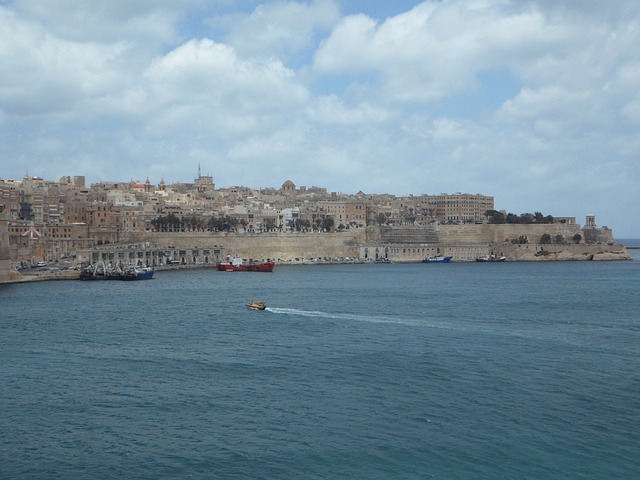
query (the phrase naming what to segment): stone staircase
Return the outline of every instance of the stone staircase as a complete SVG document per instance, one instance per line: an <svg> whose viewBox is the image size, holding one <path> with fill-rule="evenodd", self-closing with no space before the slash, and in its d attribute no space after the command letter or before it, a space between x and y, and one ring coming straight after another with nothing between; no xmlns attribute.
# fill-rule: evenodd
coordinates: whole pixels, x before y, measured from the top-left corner
<svg viewBox="0 0 640 480"><path fill-rule="evenodd" d="M419 226L410 225L406 226L381 226L381 239L383 244L439 244L440 242L437 231L434 226Z"/></svg>

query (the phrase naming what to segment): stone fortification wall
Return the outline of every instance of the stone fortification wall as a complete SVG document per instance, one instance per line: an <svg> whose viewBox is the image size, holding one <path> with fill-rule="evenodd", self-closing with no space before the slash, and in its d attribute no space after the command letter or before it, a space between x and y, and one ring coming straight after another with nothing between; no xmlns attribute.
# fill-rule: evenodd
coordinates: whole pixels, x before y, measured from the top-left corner
<svg viewBox="0 0 640 480"><path fill-rule="evenodd" d="M7 220L0 219L0 282L10 280L16 275L10 268L10 250L9 245L8 224Z"/></svg>
<svg viewBox="0 0 640 480"><path fill-rule="evenodd" d="M419 261L426 256L451 255L458 261L473 261L478 257L494 254L507 256L512 260L523 260L578 259L603 257L606 252L612 252L612 258L623 258L627 254L623 247L613 245L611 230L592 229L589 238L599 240L599 245L589 246L584 244L585 232L576 225L555 224L543 225L506 224L500 225L478 224L459 225L446 225L379 227L375 226L364 229L353 229L340 233L297 234L293 233L250 234L200 233L150 233L139 239L159 249L172 247L177 249L206 248L220 250L222 255L235 254L245 258L260 259L272 258L282 262L318 259L358 258L369 260L385 257L398 261ZM554 240L560 234L567 244L538 245L543 234L549 234ZM572 245L572 238L577 233L583 237L582 245ZM512 240L526 237L530 243L523 245L512 244ZM553 252L545 256L539 252Z"/></svg>
<svg viewBox="0 0 640 480"><path fill-rule="evenodd" d="M441 242L445 244L494 244L503 243L526 236L531 244L538 243L543 235L548 234L553 238L561 234L565 239L569 240L577 233L584 237L580 228L576 225L554 224L500 224L496 225L486 224L465 224L461 225L440 225L436 227Z"/></svg>
<svg viewBox="0 0 640 480"><path fill-rule="evenodd" d="M168 260L176 261L182 265L211 265L227 255L237 255L247 259L259 260L274 259L280 263L343 259L347 257L371 261L387 258L397 262L417 262L429 256L452 255L455 261L471 261L492 254L522 261L613 259L631 259L623 246L610 242L574 245L571 240L576 233L584 235L578 226L554 225L443 225L422 227L412 226L358 229L352 229L339 233L265 233L261 234L189 233L146 233L128 239L127 245L104 245L79 254L79 260L86 261L119 258L120 252L109 253L115 249L126 249L124 259L141 259L154 265L162 265ZM565 242L540 245L542 234L549 234L554 241L559 234ZM599 236L594 234L593 238L610 239L610 230ZM524 244L514 244L512 240L525 238L529 241Z"/></svg>
<svg viewBox="0 0 640 480"><path fill-rule="evenodd" d="M320 258L326 258L333 259L347 257L357 257L358 253L357 245L364 240L364 229L360 230L353 230L349 233L340 233L328 234L324 233L310 234L279 233L247 234L194 234L184 233L178 234L156 233L150 234L145 237L146 241L158 248L174 247L179 249L204 248L219 247L223 256L234 254L244 258L261 259L274 259L284 262L298 259L299 261Z"/></svg>
<svg viewBox="0 0 640 480"><path fill-rule="evenodd" d="M575 261L592 260L596 261L601 260L632 260L632 256L626 251L625 247L619 244L611 243L601 243L597 244L561 245L503 245L504 254L511 260L516 261Z"/></svg>
<svg viewBox="0 0 640 480"><path fill-rule="evenodd" d="M614 241L613 236L613 232L606 227L602 228L586 227L582 231L585 242L590 243L609 243Z"/></svg>
<svg viewBox="0 0 640 480"><path fill-rule="evenodd" d="M473 261L477 258L489 255L506 256L509 260L528 261L573 260L628 260L632 258L623 246L613 242L613 232L605 228L588 228L582 229L577 225L556 224L540 225L510 224L495 225L483 224L466 224L462 225L442 225L381 227L378 233L373 226L367 230L367 242L372 241L360 249L361 255L370 258L385 257L398 262L415 262L429 256L452 255L455 261ZM545 233L551 237L553 243L541 245L540 240ZM582 239L580 244L574 244L573 237L578 233ZM518 244L511 241L525 239L528 243ZM562 237L563 243L555 243L558 236Z"/></svg>
<svg viewBox="0 0 640 480"><path fill-rule="evenodd" d="M479 224L464 224L460 225L448 225L373 227L367 228L367 241L360 249L360 256L370 259L387 258L393 261L403 262L412 262L419 261L428 256L452 255L455 261L473 261L477 258L489 255L506 256L509 260L532 261L563 260L627 260L632 258L624 247L614 242L612 231L608 229L589 228L581 229L578 225L555 224L530 225L522 224L503 224L499 225ZM540 244L541 239L546 233L550 236L553 243L544 245ZM582 239L581 243L576 245L572 239L578 233ZM512 241L523 239L528 243L518 244ZM555 243L558 236L562 237L563 243Z"/></svg>
<svg viewBox="0 0 640 480"><path fill-rule="evenodd" d="M524 236L528 237L530 243L538 243L543 234L549 234L554 238L558 235L562 235L566 239L570 239L578 232L584 239L585 235L578 225L555 224L534 225L530 224L462 224L458 225L395 226L367 227L367 242L372 243L395 244L417 244L472 245L501 243ZM601 229L591 229L589 236L591 241L607 242L612 241L611 230L605 230L603 235Z"/></svg>

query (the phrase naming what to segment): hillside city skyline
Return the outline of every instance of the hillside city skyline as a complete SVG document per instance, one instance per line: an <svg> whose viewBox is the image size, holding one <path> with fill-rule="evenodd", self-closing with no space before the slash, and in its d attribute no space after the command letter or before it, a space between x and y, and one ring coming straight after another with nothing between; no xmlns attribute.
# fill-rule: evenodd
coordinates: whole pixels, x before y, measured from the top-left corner
<svg viewBox="0 0 640 480"><path fill-rule="evenodd" d="M612 229L597 224L595 215L587 215L583 224L574 216L559 216L534 210L515 214L505 209L497 210L492 195L461 193L424 194L403 196L358 192L354 194L330 192L325 187L296 185L292 180L285 180L280 187L268 187L257 190L243 186L217 188L211 175L201 175L201 168L192 182L166 183L163 178L155 186L148 177L143 181L112 181L87 184L84 176L64 176L54 181L26 173L22 180L0 180L0 225L5 233L5 259L20 269L40 264L75 261L86 262L124 260L133 256L154 266L162 264L206 265L235 249L241 243L248 255L290 261L308 258L329 261L355 257L367 261L392 258L396 261L415 261L426 254L437 255L443 247L459 261L472 261L499 250L501 258L537 260L540 255L557 255L561 258L586 259L604 255L609 259L628 259L623 247L617 251L600 251L603 245L615 246ZM553 253L542 246L554 244Z"/></svg>
<svg viewBox="0 0 640 480"><path fill-rule="evenodd" d="M238 186L217 188L211 175L202 175L199 165L193 182L166 183L163 178L155 186L148 177L143 181L115 181L87 184L84 176L64 176L57 180L49 180L26 173L22 180L0 180L0 219L8 220L9 243L12 247L12 260L22 265L34 262L34 258L62 260L102 245L136 245L154 233L231 234L293 233L314 234L349 232L362 240L365 227L434 227L440 225L525 224L548 226L543 230L517 235L508 242L524 243L553 241L558 244L596 240L592 234L578 233L577 227L600 228L594 215L587 215L583 222L574 216L559 216L534 210L515 214L505 209L496 209L494 197L490 195L461 193L424 194L403 196L358 192L354 194L330 192L325 187L296 185L290 180L285 180L279 188L269 187L255 190L250 187ZM438 243L437 235L427 234L423 241ZM612 232L604 226L604 238L612 238ZM468 241L476 243L478 238L471 236ZM571 228L557 230L553 225Z"/></svg>

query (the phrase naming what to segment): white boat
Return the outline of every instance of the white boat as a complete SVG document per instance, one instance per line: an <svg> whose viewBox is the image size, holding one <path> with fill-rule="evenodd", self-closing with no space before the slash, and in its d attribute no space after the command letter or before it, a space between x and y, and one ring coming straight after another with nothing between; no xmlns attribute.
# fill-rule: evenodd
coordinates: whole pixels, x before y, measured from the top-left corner
<svg viewBox="0 0 640 480"><path fill-rule="evenodd" d="M477 263L478 262L502 262L506 261L507 257L503 256L497 256L493 254L484 257L480 257L476 258Z"/></svg>

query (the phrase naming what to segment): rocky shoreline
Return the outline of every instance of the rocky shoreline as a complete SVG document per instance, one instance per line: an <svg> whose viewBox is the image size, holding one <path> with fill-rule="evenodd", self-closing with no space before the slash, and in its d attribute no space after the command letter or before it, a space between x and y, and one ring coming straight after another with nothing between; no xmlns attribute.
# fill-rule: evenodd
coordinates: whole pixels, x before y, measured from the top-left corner
<svg viewBox="0 0 640 480"><path fill-rule="evenodd" d="M627 251L623 245L615 243L609 244L582 245L560 246L546 245L528 246L514 246L508 249L507 255L511 261L624 261L633 260L633 258Z"/></svg>

